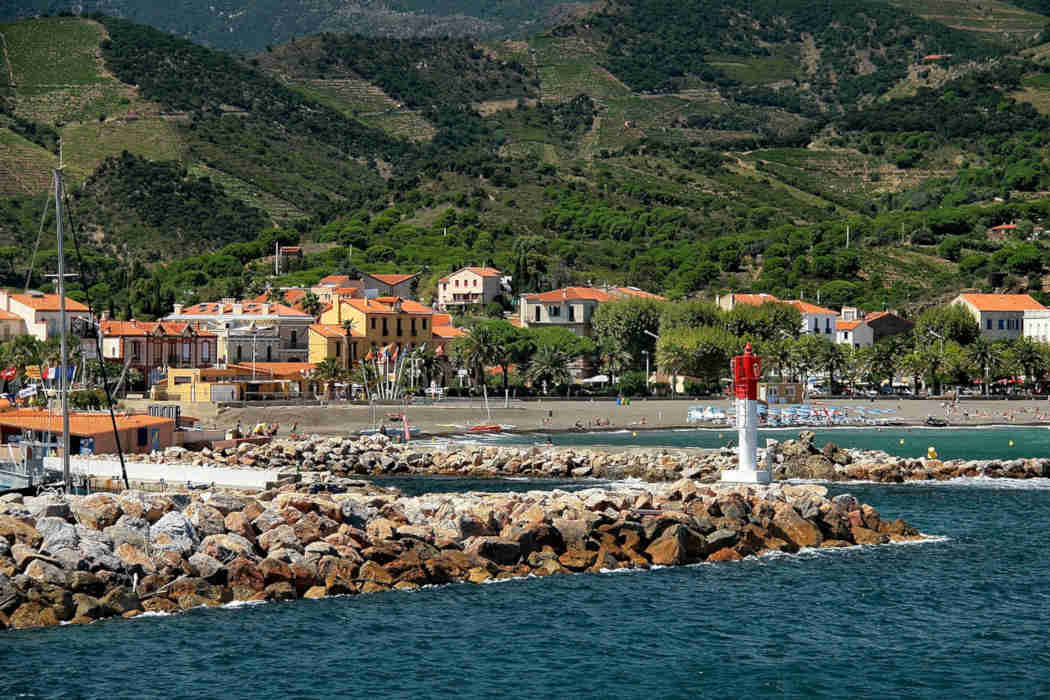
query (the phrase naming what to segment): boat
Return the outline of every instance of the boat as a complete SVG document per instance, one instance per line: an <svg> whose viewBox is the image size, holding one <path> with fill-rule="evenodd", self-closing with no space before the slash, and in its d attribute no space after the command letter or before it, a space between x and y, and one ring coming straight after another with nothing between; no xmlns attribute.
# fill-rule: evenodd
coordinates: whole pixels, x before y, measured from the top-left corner
<svg viewBox="0 0 1050 700"><path fill-rule="evenodd" d="M467 428L467 432L474 433L500 432L504 428L498 424L483 424L481 425L475 425Z"/></svg>

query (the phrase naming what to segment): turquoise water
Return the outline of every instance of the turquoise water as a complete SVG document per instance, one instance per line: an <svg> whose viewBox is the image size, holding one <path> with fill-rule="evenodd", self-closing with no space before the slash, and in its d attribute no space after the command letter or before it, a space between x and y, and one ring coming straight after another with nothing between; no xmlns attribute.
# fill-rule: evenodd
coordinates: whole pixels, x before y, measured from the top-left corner
<svg viewBox="0 0 1050 700"><path fill-rule="evenodd" d="M921 530L947 537L940 542L806 553L732 563L632 573L572 575L478 586L466 584L401 593L192 611L185 614L0 634L0 656L4 661L0 697L57 698L259 698L624 698L1030 698L1048 696L1050 595L1044 582L1050 559L1043 532L1050 513L1050 483L1040 480L850 487L848 491L877 506L884 517L905 516Z"/></svg>
<svg viewBox="0 0 1050 700"><path fill-rule="evenodd" d="M936 428L850 428L812 429L816 436L815 444L820 446L829 441L844 447L883 450L891 454L915 458L925 455L928 447L934 445L941 459L999 459L1029 457L1050 457L1050 428L1039 427ZM665 430L570 433L552 435L551 440L555 446L675 447L692 447L715 448L737 442L736 430L700 429L683 430ZM543 433L494 435L478 441L487 444L543 444L548 436ZM783 440L796 438L801 430L809 428L792 428L759 430L760 446L768 438Z"/></svg>

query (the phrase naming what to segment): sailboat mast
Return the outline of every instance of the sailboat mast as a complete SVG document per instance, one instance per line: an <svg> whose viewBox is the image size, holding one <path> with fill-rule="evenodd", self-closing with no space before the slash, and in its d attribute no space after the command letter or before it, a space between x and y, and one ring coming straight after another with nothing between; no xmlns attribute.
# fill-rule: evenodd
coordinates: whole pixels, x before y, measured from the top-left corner
<svg viewBox="0 0 1050 700"><path fill-rule="evenodd" d="M62 187L61 170L55 169L54 174L56 207L58 268L57 273L60 319L60 392L63 428L62 433L62 454L63 478L67 495L72 491L70 464L70 425L68 395L69 383L67 334L68 324L65 291L64 239L62 212Z"/></svg>

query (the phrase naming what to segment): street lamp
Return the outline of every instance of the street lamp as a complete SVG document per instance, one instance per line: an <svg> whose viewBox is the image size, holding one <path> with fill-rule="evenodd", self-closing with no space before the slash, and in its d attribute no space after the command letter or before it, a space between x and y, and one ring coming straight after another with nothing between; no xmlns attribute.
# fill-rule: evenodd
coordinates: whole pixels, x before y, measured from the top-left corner
<svg viewBox="0 0 1050 700"><path fill-rule="evenodd" d="M649 355L649 350L643 350L642 353L645 358L646 386L647 393L648 393L650 384L650 378Z"/></svg>

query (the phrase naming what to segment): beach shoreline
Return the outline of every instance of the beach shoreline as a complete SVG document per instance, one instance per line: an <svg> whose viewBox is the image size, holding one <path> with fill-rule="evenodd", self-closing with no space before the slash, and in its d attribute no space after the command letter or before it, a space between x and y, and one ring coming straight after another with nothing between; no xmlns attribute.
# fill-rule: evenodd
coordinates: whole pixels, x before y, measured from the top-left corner
<svg viewBox="0 0 1050 700"><path fill-rule="evenodd" d="M474 425L498 424L504 432L558 434L573 432L595 432L692 429L697 428L732 429L727 423L687 423L686 416L691 406L711 406L714 410L730 413L734 405L727 399L686 401L636 399L624 405L609 401L552 400L521 402L490 401L487 410L481 401L453 401L434 405L378 406L376 410L377 424L385 425L390 433L401 428L400 420L390 420L387 415L404 413L410 425L428 436L441 437L461 435ZM987 427L997 425L1019 427L1050 426L1050 402L1037 400L1000 401L977 399L961 400L947 413L948 402L933 400L861 400L834 399L810 402L811 407L844 410L858 416L876 409L879 422L892 427L925 427L928 415L948 422L946 427ZM298 434L349 435L373 426L371 406L333 403L325 406L273 406L220 409L213 417L202 418L202 425L231 428L238 424L246 428L261 422L280 424L279 435L287 435L294 423ZM841 426L817 422L767 428L844 427L867 427L863 421ZM191 405L183 411L187 415L195 415Z"/></svg>

